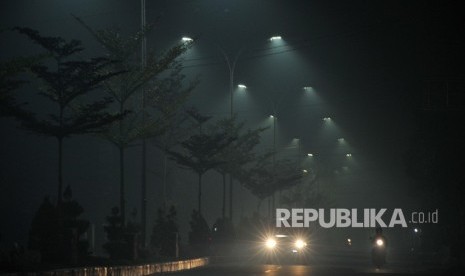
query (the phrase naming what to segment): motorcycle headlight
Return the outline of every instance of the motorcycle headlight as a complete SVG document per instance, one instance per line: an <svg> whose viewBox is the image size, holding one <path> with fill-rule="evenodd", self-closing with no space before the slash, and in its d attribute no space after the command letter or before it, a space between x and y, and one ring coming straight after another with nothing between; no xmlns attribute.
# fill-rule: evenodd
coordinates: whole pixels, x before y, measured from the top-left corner
<svg viewBox="0 0 465 276"><path fill-rule="evenodd" d="M307 245L303 240L299 239L295 241L295 246L297 249L301 249L305 247Z"/></svg>
<svg viewBox="0 0 465 276"><path fill-rule="evenodd" d="M377 238L376 243L378 246L383 246L384 244L383 240L382 239L378 239Z"/></svg>
<svg viewBox="0 0 465 276"><path fill-rule="evenodd" d="M272 249L275 248L276 244L277 244L275 239L271 238L269 238L266 242L265 244L268 249Z"/></svg>

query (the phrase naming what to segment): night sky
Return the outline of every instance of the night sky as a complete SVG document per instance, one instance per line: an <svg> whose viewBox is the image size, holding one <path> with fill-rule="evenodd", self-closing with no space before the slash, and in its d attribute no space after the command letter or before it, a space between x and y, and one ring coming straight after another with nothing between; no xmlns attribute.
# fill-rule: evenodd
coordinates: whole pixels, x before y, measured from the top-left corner
<svg viewBox="0 0 465 276"><path fill-rule="evenodd" d="M187 80L199 77L200 82L188 102L216 120L230 115L228 70L221 51L232 57L241 51L236 67L234 84L245 83L246 91L234 90L234 110L248 127L271 126L270 114L277 114L277 141L281 156L296 158L298 148L292 140L298 137L302 156L309 152L328 158L341 158L344 163L345 153L352 152L355 169L352 175L341 177L334 195L341 206L386 207L419 206L414 195L408 192L403 158L415 128L415 112L422 107L422 94L426 80L439 76L451 75L463 77L463 29L465 25L461 10L451 1L333 1L225 0L147 0L147 21L155 24L147 39L148 48L163 50L179 42L183 35L198 39L183 57ZM0 141L0 193L2 226L0 231L5 244L15 241L25 244L32 216L45 196L56 197L56 141L52 138L42 137L18 128L19 124L13 120L2 118ZM37 29L44 35L83 40L88 57L103 54L102 50L89 34L70 14L76 15L95 28L118 27L125 33L135 32L140 26L140 1L104 0L19 0L0 2L0 28L19 26ZM95 225L98 243L103 243L102 223L112 207L118 204L119 189L117 149L110 144L93 136L78 136L65 141L64 180L73 190L73 195L86 209L84 216ZM188 216L196 204L196 184L192 172L178 168L172 161L169 171L169 198L179 209L183 242L187 240ZM153 221L156 208L161 204L161 160L159 151L150 144L148 185L149 199L149 224ZM221 175L210 171L205 177L204 194L205 215L210 224L221 215ZM140 183L140 146L128 149L127 160L128 211L139 207ZM40 49L15 32L4 31L1 35L1 60L40 53ZM236 186L235 196L244 202L235 206L235 221L241 216L250 216L256 205L256 199L245 190ZM30 83L17 92L18 97L28 101L31 109L42 113L47 107L43 99L36 96L37 83ZM263 134L261 150L270 149L272 142L272 133L270 129ZM343 137L347 143L346 149L337 149L337 139ZM282 35L283 41L268 41L274 35ZM323 117L332 117L332 126L325 125ZM303 90L304 86L312 86L311 92Z"/></svg>

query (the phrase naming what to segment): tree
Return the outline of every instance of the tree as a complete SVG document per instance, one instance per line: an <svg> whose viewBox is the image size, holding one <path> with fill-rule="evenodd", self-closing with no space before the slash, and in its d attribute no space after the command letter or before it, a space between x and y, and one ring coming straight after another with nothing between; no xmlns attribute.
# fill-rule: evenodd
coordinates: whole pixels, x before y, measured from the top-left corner
<svg viewBox="0 0 465 276"><path fill-rule="evenodd" d="M231 137L235 137L235 140L231 143L218 154L218 158L225 161L217 166L215 170L219 172L222 176L223 182L223 189L222 218L225 219L226 199L226 175L228 174L237 179L241 173L241 170L256 158L255 152L253 151L260 141L260 134L267 128L249 129L246 131L243 130L244 126L244 122L237 123L237 118L235 115L234 117L221 120L216 123L213 127L213 129L219 129L223 132L228 134ZM232 220L233 208L232 204L233 200L232 179L230 183L229 200L230 204L229 217Z"/></svg>
<svg viewBox="0 0 465 276"><path fill-rule="evenodd" d="M35 43L39 45L49 52L53 66L47 66L42 64L31 66L30 70L44 85L39 94L45 97L58 107L58 112L49 114L47 119L43 119L33 113L29 113L28 116L17 116L21 121L23 127L39 134L54 137L58 140L58 203L62 203L63 172L63 140L71 136L100 132L109 124L120 119L122 114L111 114L105 111L111 99L105 98L95 101L86 100L85 97L102 85L103 82L120 73L112 71L102 73L102 70L113 62L105 58L94 58L86 61L70 59L74 56L83 51L80 41L74 40L68 42L59 37L49 37L41 36L37 31L27 28L14 28L20 33L25 35ZM82 100L79 104L77 100Z"/></svg>
<svg viewBox="0 0 465 276"><path fill-rule="evenodd" d="M111 211L111 215L106 218L108 224L104 226L104 230L106 233L108 241L102 246L109 254L111 259L122 259L126 257L127 247L127 243L125 237L125 227L122 220L120 212L118 207L113 207Z"/></svg>
<svg viewBox="0 0 465 276"><path fill-rule="evenodd" d="M203 217L198 211L194 209L191 215L191 219L189 223L191 229L188 235L189 244L192 246L198 255L204 255L209 253L209 248L211 237L211 232L209 227L207 223Z"/></svg>
<svg viewBox="0 0 465 276"><path fill-rule="evenodd" d="M21 74L27 72L30 67L34 65L44 57L40 56L37 57L23 57L11 59L0 63L0 117L7 117L11 116L16 117L22 117L30 115L21 108L21 104L17 102L16 98L14 97L13 92L28 82L20 77Z"/></svg>
<svg viewBox="0 0 465 276"><path fill-rule="evenodd" d="M151 239L151 246L153 250L157 250L161 256L175 257L177 254L177 247L179 243L178 227L176 221L177 212L174 206L171 206L168 212L168 214L164 208L158 208L158 215L153 228Z"/></svg>
<svg viewBox="0 0 465 276"><path fill-rule="evenodd" d="M68 263L75 264L80 260L88 256L88 242L80 239L87 230L89 226L89 221L79 218L84 211L82 207L77 201L73 199L71 189L68 185L63 194L63 202L59 205L53 205L47 197L46 197L36 213L32 222L29 235L29 248L40 252L45 263Z"/></svg>
<svg viewBox="0 0 465 276"><path fill-rule="evenodd" d="M277 160L274 165L270 165L268 161L269 155L267 154L260 157L256 163L250 168L244 171L240 177L240 182L248 189L259 199L258 210L263 199L273 196L276 192L291 188L300 182L302 178L302 170L296 167L288 160Z"/></svg>
<svg viewBox="0 0 465 276"><path fill-rule="evenodd" d="M218 159L220 152L234 141L236 137L230 137L227 133L222 133L203 134L193 135L181 143L181 146L185 153L179 153L175 151L169 151L170 154L175 161L182 167L194 171L198 176L198 211L201 215L202 177L206 172L217 167L226 161Z"/></svg>
<svg viewBox="0 0 465 276"><path fill-rule="evenodd" d="M60 259L62 253L60 249L62 245L60 240L62 235L58 226L59 224L59 217L55 206L50 201L48 197L45 197L42 204L36 212L33 218L29 232L29 240L28 245L29 249L41 252L42 262L49 263L55 262Z"/></svg>
<svg viewBox="0 0 465 276"><path fill-rule="evenodd" d="M75 17L94 37L103 47L110 59L118 61L112 64L111 70L126 72L105 82L104 88L118 105L119 113L123 113L127 108L132 110L131 114L112 126L103 134L104 138L116 146L119 150L120 168L120 210L124 224L126 211L125 186L125 150L139 140L143 140L142 192L141 209L142 239L145 244L146 214L146 193L145 139L155 137L164 133L170 125L168 124L169 120L185 100L195 86L194 82L183 89L182 84L184 77L181 73L181 67L178 58L190 47L191 43L181 43L169 49L160 55L153 51L149 52L143 66L138 58L141 44L151 26L141 30L130 36L122 36L119 30L112 29L94 30L79 18ZM141 94L142 102L138 103L137 93ZM150 113L147 107L152 109Z"/></svg>

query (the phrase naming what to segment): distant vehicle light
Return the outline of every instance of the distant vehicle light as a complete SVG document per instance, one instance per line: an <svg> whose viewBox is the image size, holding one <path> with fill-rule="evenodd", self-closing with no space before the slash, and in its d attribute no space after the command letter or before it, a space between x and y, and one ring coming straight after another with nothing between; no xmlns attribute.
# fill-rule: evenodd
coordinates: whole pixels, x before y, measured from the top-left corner
<svg viewBox="0 0 465 276"><path fill-rule="evenodd" d="M378 246L383 246L384 244L383 240L382 239L378 239L377 238L376 243Z"/></svg>

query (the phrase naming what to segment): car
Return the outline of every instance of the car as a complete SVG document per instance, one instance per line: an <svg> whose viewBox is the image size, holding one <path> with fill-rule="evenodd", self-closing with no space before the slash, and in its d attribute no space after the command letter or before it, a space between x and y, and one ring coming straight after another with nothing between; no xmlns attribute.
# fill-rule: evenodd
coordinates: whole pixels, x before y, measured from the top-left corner
<svg viewBox="0 0 465 276"><path fill-rule="evenodd" d="M261 249L262 255L267 263L282 263L286 262L299 263L304 263L306 262L310 252L310 246L308 236L304 233L300 232L282 231L276 231L263 236L261 243Z"/></svg>

